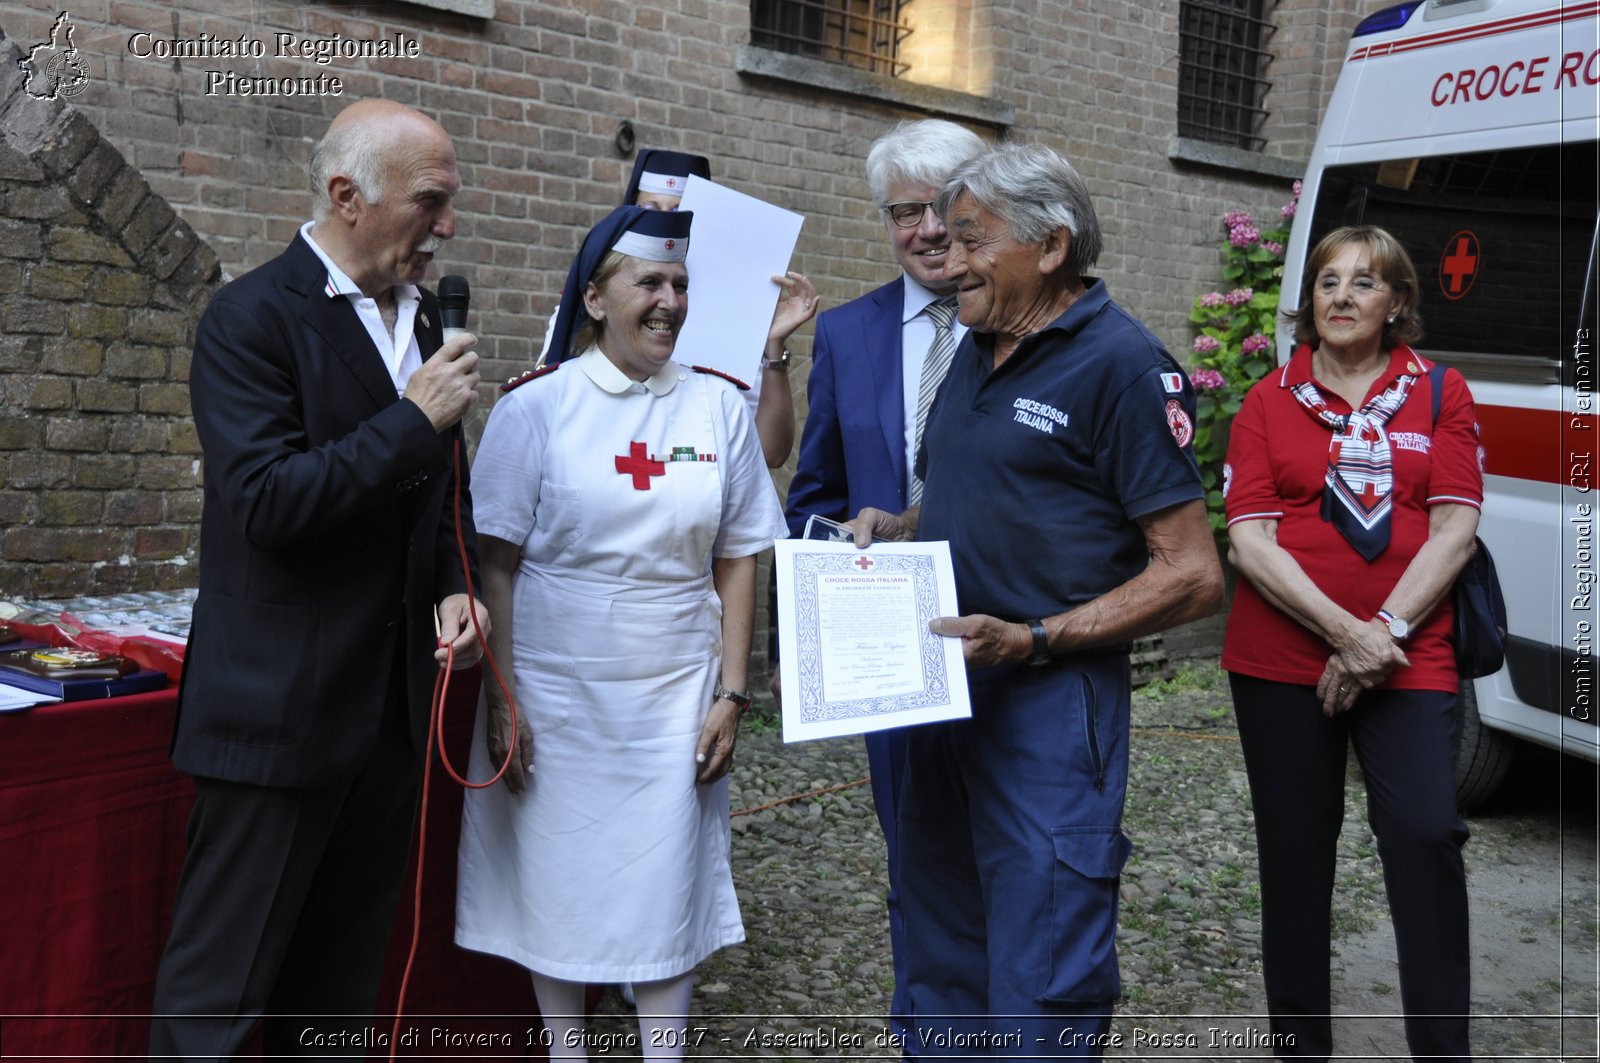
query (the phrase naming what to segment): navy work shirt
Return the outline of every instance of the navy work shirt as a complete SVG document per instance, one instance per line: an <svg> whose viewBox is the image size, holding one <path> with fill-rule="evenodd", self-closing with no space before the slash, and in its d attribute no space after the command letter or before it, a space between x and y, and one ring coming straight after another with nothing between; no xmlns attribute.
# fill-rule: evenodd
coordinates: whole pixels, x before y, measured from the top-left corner
<svg viewBox="0 0 1600 1063"><path fill-rule="evenodd" d="M1145 539L1134 519L1204 496L1192 449L1195 400L1188 380L1157 338L1110 298L1103 281L1085 277L1086 292L1040 332L1029 335L997 370L993 369L993 335L968 332L929 415L917 467L925 482L917 538L950 541L960 610L1015 621L1052 615L1094 599L1141 573L1149 561Z"/></svg>

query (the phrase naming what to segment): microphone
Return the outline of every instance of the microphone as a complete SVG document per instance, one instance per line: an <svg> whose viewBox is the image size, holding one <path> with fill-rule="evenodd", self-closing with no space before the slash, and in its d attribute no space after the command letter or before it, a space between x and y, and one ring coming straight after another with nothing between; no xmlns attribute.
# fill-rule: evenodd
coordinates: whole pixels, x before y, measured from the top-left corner
<svg viewBox="0 0 1600 1063"><path fill-rule="evenodd" d="M445 275L439 280L438 297L443 337L446 342L465 331L470 294L468 281L460 275Z"/></svg>

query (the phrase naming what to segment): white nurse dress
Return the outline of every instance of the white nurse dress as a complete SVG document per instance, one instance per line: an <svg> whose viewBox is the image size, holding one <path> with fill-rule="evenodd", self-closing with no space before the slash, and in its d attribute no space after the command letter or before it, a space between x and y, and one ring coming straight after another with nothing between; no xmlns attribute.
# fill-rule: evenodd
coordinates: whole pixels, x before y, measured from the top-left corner
<svg viewBox="0 0 1600 1063"><path fill-rule="evenodd" d="M533 732L533 768L527 791L517 796L501 785L467 793L460 844L456 941L466 948L502 955L551 978L591 982L652 982L686 973L711 952L745 938L730 873L727 781L697 786L694 750L721 669L721 608L710 577L712 558L754 555L787 532L745 401L728 381L670 363L642 384L631 381L595 348L503 395L492 411L473 466L474 517L479 533L522 545L513 591L515 694ZM472 778L490 777L481 707L472 749Z"/></svg>

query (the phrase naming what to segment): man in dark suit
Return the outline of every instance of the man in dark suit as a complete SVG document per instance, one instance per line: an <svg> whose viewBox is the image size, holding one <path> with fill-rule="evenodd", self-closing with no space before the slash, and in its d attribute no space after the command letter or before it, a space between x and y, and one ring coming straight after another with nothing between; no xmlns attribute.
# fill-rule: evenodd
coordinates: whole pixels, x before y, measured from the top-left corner
<svg viewBox="0 0 1600 1063"><path fill-rule="evenodd" d="M792 535L802 535L807 518L815 514L843 523L868 506L898 513L919 500L921 486L910 473L919 439L919 410L925 413L965 330L954 318L954 286L943 277L950 236L931 206L946 178L964 162L984 151L984 143L968 129L940 119L902 123L874 143L867 158L868 183L903 275L888 284L818 317L808 387L809 411L805 420L797 467L789 489L787 516ZM887 731L866 736L875 808L887 842L890 873L889 916L897 984L892 1005L896 1028L903 1033L910 1008L902 980L903 930L898 901L896 827L897 801L905 744L903 732Z"/></svg>
<svg viewBox="0 0 1600 1063"><path fill-rule="evenodd" d="M411 834L437 657L465 667L479 655L461 556L475 566L476 544L464 482L458 519L453 506L461 417L474 401L478 375L470 334L443 343L436 299L418 287L435 252L454 234L459 176L451 138L432 119L389 101L368 100L343 110L312 154L316 214L282 255L219 290L199 323L190 380L191 401L206 465L200 579L172 749L175 766L195 776L197 798L188 829L189 847L152 1009L152 1056L221 1059L237 1053L261 1015L268 1054L316 1054L357 1045L375 1001Z"/></svg>

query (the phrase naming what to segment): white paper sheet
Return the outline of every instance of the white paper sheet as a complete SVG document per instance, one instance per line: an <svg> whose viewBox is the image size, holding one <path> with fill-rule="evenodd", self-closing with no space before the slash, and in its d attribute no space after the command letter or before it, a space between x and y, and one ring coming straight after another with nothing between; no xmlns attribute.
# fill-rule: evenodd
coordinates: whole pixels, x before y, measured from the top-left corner
<svg viewBox="0 0 1600 1063"><path fill-rule="evenodd" d="M0 713L28 709L39 705L59 703L61 699L0 682Z"/></svg>
<svg viewBox="0 0 1600 1063"><path fill-rule="evenodd" d="M803 223L803 216L693 175L678 209L695 211L686 266L690 275L689 312L673 356L680 364L706 366L724 371L751 385L752 395L759 394L761 357L781 289L769 278L786 273Z"/></svg>
<svg viewBox="0 0 1600 1063"><path fill-rule="evenodd" d="M781 668L783 735L786 742L853 734L971 716L971 709L960 639L931 634L927 624L936 617L957 615L953 571L947 542L875 543L863 551L848 543L781 539L775 546Z"/></svg>

